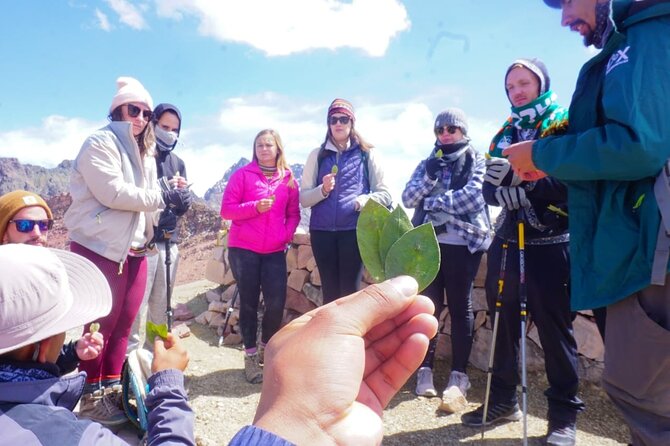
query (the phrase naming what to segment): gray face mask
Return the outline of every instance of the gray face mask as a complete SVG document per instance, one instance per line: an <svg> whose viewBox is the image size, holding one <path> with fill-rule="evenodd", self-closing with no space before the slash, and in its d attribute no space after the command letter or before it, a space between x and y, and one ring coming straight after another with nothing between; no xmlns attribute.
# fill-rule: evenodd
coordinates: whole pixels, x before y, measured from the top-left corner
<svg viewBox="0 0 670 446"><path fill-rule="evenodd" d="M178 140L178 133L171 131L167 131L156 125L154 129L156 137L156 142L159 150L164 151L172 151Z"/></svg>

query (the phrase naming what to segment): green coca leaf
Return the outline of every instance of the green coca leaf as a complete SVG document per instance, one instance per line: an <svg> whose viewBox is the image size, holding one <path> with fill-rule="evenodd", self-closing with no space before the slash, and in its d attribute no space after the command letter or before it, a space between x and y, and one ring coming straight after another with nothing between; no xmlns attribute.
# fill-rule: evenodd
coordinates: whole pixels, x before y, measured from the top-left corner
<svg viewBox="0 0 670 446"><path fill-rule="evenodd" d="M439 245L432 224L425 223L407 232L390 247L385 262L385 278L390 278L402 275L410 275L417 281L420 291L426 288L434 279L439 271L440 261Z"/></svg>
<svg viewBox="0 0 670 446"><path fill-rule="evenodd" d="M167 324L155 324L151 321L147 321L146 328L146 338L152 342L157 335L163 339L167 339L168 331Z"/></svg>
<svg viewBox="0 0 670 446"><path fill-rule="evenodd" d="M391 217L387 219L382 228L379 249L380 258L384 261L391 246L405 234L413 228L412 224L404 210L399 205L391 213Z"/></svg>
<svg viewBox="0 0 670 446"><path fill-rule="evenodd" d="M438 149L435 153L435 158L442 158L443 156L443 151L440 149Z"/></svg>
<svg viewBox="0 0 670 446"><path fill-rule="evenodd" d="M357 225L357 240L362 260L370 275L375 281L380 282L386 279L384 272L384 262L380 255L380 244L381 232L385 223L392 213L385 207L374 200L370 199L361 210Z"/></svg>
<svg viewBox="0 0 670 446"><path fill-rule="evenodd" d="M337 174L338 172L338 167L337 165L333 165L333 166L331 170L332 175L333 174Z"/></svg>

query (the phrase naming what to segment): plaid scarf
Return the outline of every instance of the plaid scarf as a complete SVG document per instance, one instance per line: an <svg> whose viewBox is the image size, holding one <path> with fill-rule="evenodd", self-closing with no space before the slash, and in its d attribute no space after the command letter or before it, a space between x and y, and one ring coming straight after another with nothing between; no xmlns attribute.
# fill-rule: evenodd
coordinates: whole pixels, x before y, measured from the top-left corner
<svg viewBox="0 0 670 446"><path fill-rule="evenodd" d="M519 107L511 107L511 114L500 129L493 138L489 148L490 155L494 157L502 157L502 150L507 147L512 143L515 130L539 132L541 136L549 126L556 126L558 122L567 121L568 113L567 109L556 104L556 95L550 90L545 93L526 105Z"/></svg>

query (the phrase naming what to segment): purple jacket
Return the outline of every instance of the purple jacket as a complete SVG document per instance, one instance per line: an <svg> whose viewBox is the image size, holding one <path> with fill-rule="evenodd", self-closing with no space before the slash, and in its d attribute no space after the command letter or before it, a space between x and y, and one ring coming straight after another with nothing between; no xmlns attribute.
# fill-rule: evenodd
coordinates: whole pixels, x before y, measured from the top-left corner
<svg viewBox="0 0 670 446"><path fill-rule="evenodd" d="M270 432L264 430L255 426L246 426L239 430L228 445L229 446L295 446L294 444Z"/></svg>
<svg viewBox="0 0 670 446"><path fill-rule="evenodd" d="M275 173L274 177L267 180L255 160L235 172L226 186L222 201L221 214L222 219L233 220L228 237L228 246L245 249L261 254L266 254L283 251L291 240L300 221L299 198L299 190L297 182L290 171L286 171L283 179L279 180L279 174ZM275 196L275 201L270 210L262 214L257 211L256 205L259 200Z"/></svg>
<svg viewBox="0 0 670 446"><path fill-rule="evenodd" d="M0 444L30 446L55 445L127 445L127 443L99 423L83 419L79 420L72 411L82 395L86 374L82 373L58 378L58 368L51 363L35 368L3 365L0 371ZM148 445L194 445L194 415L187 402L182 373L176 370L166 370L153 375L148 379L151 390L146 400L149 411ZM7 376L12 376L12 381L7 381ZM38 375L44 378L34 378Z"/></svg>
<svg viewBox="0 0 670 446"><path fill-rule="evenodd" d="M370 192L369 182L366 177L360 146L357 145L341 153L338 162L336 152L324 151L325 155L318 168L317 178L319 179L331 172L334 165L339 163L335 189L322 201L312 207L310 223L310 230L337 231L352 230L356 229L359 213L355 208L355 200L359 196Z"/></svg>

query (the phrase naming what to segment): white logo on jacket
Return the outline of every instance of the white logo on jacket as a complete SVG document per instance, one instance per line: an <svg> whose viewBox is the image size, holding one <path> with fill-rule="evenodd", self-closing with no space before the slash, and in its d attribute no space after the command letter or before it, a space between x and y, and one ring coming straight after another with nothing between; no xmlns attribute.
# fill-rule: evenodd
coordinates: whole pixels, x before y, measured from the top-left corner
<svg viewBox="0 0 670 446"><path fill-rule="evenodd" d="M627 53L631 46L628 46L622 50L618 50L616 53L612 54L608 62L606 69L606 75L610 73L614 68L625 63L629 62L629 58Z"/></svg>

